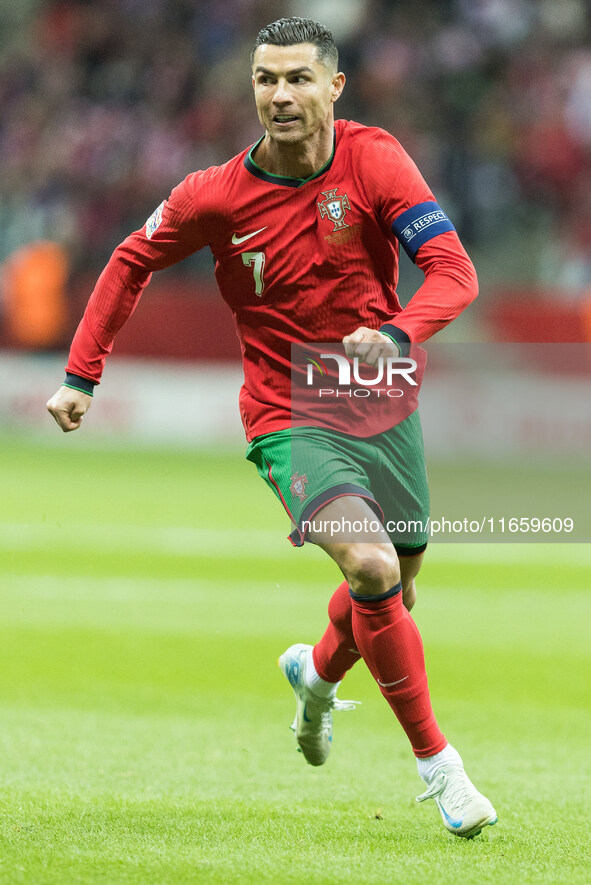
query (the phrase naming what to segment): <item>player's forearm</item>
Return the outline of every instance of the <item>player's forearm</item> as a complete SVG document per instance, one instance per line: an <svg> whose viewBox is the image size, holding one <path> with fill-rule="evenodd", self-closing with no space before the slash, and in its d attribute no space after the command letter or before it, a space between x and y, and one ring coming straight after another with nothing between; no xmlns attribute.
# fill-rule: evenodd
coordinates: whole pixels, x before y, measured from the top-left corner
<svg viewBox="0 0 591 885"><path fill-rule="evenodd" d="M66 369L68 373L98 384L103 371L105 359L111 351L115 336L133 312L142 293L150 279L151 273L138 253L134 255L126 244L122 244L115 251L99 278L73 340Z"/></svg>
<svg viewBox="0 0 591 885"><path fill-rule="evenodd" d="M421 343L454 320L478 295L478 281L474 266L455 233L446 233L430 241L421 248L416 258L416 264L425 274L424 282L404 309L389 321L393 326L405 333L412 342Z"/></svg>

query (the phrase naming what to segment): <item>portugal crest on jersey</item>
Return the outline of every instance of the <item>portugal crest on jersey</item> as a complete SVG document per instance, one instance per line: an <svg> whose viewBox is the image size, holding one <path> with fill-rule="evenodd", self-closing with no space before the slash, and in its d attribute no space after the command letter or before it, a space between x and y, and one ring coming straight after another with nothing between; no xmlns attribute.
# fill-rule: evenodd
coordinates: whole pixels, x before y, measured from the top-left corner
<svg viewBox="0 0 591 885"><path fill-rule="evenodd" d="M334 222L334 232L350 226L345 222L345 214L351 207L347 194L337 195L338 187L321 194L325 197L324 201L317 203L321 218L328 217Z"/></svg>

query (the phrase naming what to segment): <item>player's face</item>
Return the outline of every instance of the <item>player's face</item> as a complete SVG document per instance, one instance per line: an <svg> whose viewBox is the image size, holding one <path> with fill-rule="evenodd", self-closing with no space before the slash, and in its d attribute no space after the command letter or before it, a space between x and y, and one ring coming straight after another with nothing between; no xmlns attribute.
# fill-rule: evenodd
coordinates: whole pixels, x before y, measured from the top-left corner
<svg viewBox="0 0 591 885"><path fill-rule="evenodd" d="M291 46L277 46L266 44L257 47L253 65L253 84L258 115L263 126L274 141L293 144L311 138L320 129L328 125L332 126L333 116L333 105L342 92L345 80L344 75L333 72L317 60L317 50L313 44L304 43Z"/></svg>

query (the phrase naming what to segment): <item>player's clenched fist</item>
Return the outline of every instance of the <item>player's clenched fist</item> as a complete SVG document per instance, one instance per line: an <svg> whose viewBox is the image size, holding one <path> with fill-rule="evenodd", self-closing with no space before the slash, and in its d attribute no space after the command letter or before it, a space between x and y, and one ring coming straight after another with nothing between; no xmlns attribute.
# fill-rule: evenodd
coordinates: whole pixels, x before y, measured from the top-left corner
<svg viewBox="0 0 591 885"><path fill-rule="evenodd" d="M62 385L47 403L47 409L64 432L68 432L79 428L83 417L90 407L93 398L85 393Z"/></svg>
<svg viewBox="0 0 591 885"><path fill-rule="evenodd" d="M377 365L379 357L397 357L401 354L396 344L387 336L376 330L370 329L364 326L360 326L352 333L342 338L346 354L351 359L356 357L363 362L371 366Z"/></svg>

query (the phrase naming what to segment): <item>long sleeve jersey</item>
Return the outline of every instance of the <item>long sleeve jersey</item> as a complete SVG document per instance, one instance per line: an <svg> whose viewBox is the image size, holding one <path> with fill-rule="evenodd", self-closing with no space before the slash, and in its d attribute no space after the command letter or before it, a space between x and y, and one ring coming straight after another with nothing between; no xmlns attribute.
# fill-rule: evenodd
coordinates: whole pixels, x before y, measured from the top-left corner
<svg viewBox="0 0 591 885"><path fill-rule="evenodd" d="M214 256L217 284L234 317L242 353L244 380L239 403L247 439L290 427L293 419L293 345L314 346L319 342L337 342L362 325L385 332L403 348L423 342L455 318L478 293L475 270L446 214L442 210L412 160L393 136L380 129L338 119L335 124L334 148L330 159L315 175L303 180L268 174L255 163L256 144L223 165L192 173L172 191L141 228L119 245L99 278L72 344L67 369L70 384L90 392L98 382L118 331L132 313L153 272L168 267L207 245ZM324 423L353 435L362 436L392 427L417 406L412 395L402 405L386 398L345 403ZM400 244L425 274L424 282L403 310L396 294Z"/></svg>

